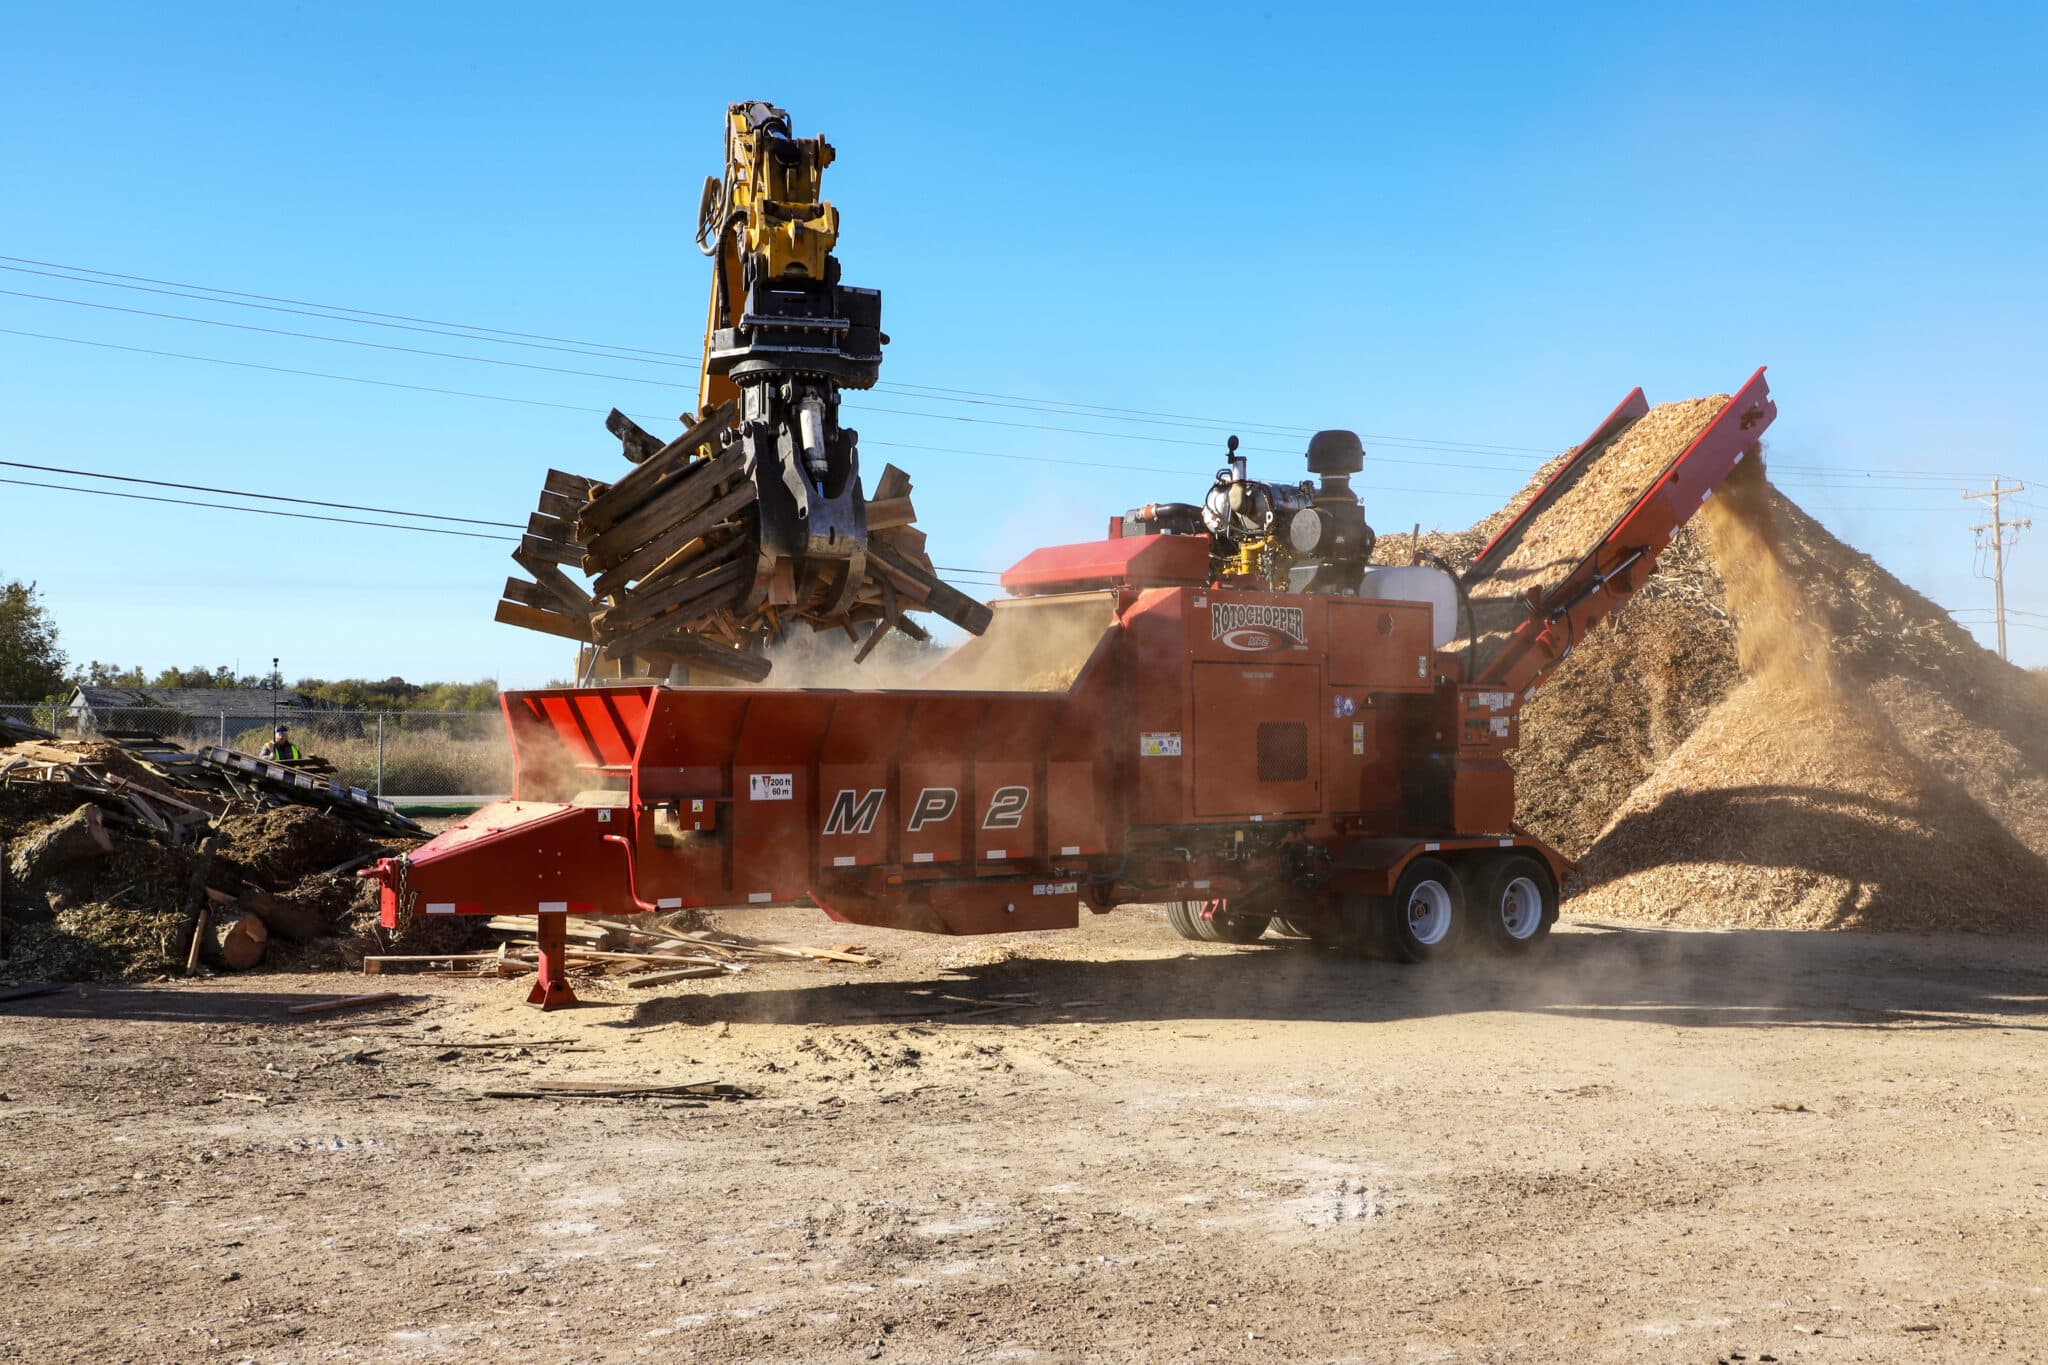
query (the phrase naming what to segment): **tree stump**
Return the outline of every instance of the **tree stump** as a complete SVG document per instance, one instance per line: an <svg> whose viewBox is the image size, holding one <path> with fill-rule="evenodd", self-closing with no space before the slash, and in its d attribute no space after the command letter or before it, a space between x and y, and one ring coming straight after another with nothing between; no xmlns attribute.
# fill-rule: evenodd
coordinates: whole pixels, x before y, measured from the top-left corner
<svg viewBox="0 0 2048 1365"><path fill-rule="evenodd" d="M37 883L63 867L86 859L106 856L114 850L97 805L85 804L60 819L42 827L17 843L11 853L10 868L16 880L25 884Z"/></svg>
<svg viewBox="0 0 2048 1365"><path fill-rule="evenodd" d="M207 946L206 955L228 970L244 970L259 964L264 959L269 935L262 919L254 914L223 912L213 918L209 931L210 942Z"/></svg>

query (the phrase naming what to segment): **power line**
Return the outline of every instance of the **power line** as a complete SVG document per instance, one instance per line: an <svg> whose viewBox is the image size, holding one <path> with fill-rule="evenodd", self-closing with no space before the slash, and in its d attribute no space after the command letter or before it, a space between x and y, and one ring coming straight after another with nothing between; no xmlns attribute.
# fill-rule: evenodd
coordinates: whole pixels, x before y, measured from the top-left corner
<svg viewBox="0 0 2048 1365"><path fill-rule="evenodd" d="M584 370L422 348L213 319L184 314L134 308L0 288L1 295L254 333L312 340L406 354L449 359L566 375L695 391L696 385L675 381Z"/></svg>
<svg viewBox="0 0 2048 1365"><path fill-rule="evenodd" d="M696 356L265 295L11 256L0 256L1 269L86 284L327 319L353 325L398 327L402 330L676 368L699 362ZM876 389L931 401L1044 412L1051 415L1218 430L1234 428L1268 436L1307 435L1311 429L1272 423L1249 423L1159 411L913 383L885 382ZM687 390L693 384L513 361L502 358L403 346L135 308L5 289L12 296L141 316L404 353ZM1776 462L1771 467L1781 482L1817 486L1838 478L1879 479L1907 484L1967 482L1969 474L1858 469ZM1209 443L1184 439L876 407L870 412L1119 439L1205 447ZM1549 455L1541 448L1362 433L1364 438L1382 446L1480 456ZM1502 466L1414 460L1380 454L1379 462L1495 472L1529 473L1525 463ZM328 374L328 378L546 406L572 406ZM18 331L17 335L121 347ZM216 363L249 365L216 357L179 356ZM305 374L282 367L249 366Z"/></svg>
<svg viewBox="0 0 2048 1365"><path fill-rule="evenodd" d="M253 293L2 255L0 261L16 262L0 269L87 284L344 322L542 349L679 368L701 364L701 356L557 337ZM1150 421L1257 432L1271 436L1310 435L1314 429L1261 422L1246 422L984 391L886 381L877 388L934 401L970 402L991 406L1021 406L1030 410L1081 409L1068 415L1091 414L1121 421ZM1461 450L1467 453L1550 454L1542 448L1502 446L1365 433L1366 439L1429 449ZM99 306L81 301L49 298L53 301Z"/></svg>
<svg viewBox="0 0 2048 1365"><path fill-rule="evenodd" d="M252 498L328 508L522 530L525 524L330 501L145 478L133 476L5 460L0 460L0 466L69 476L99 479L181 490Z"/></svg>
<svg viewBox="0 0 2048 1365"><path fill-rule="evenodd" d="M510 396L275 365L0 327L0 335L11 335L123 352L343 382L587 414L602 414L610 409ZM1069 460L1050 456L1009 454L863 438L863 444L925 450L932 452L1063 465L1188 475L1192 471L1114 463ZM1419 489L1395 486L1354 485L1384 491L1427 493L1449 496L1493 496L1469 490ZM650 414L627 414L647 420L662 420Z"/></svg>
<svg viewBox="0 0 2048 1365"><path fill-rule="evenodd" d="M44 489L135 500L402 531L414 531L517 544L520 538L499 536L398 523L368 521L229 504L76 487L46 482L0 478L0 483ZM0 466L66 474L76 477L119 481L159 487L288 502L346 510L377 512L393 515L454 521L523 530L522 524L448 516L439 514L380 508L240 490L1 460ZM954 575L1000 576L1001 570L934 565L938 571Z"/></svg>
<svg viewBox="0 0 2048 1365"><path fill-rule="evenodd" d="M692 364L701 363L701 356L674 353L507 330L417 317L279 297L108 271L5 255L0 255L0 261L10 261L22 265L47 267L51 270L71 271L78 275L106 276L109 280L121 280L229 296L214 302L228 303L237 300L257 300L268 303L297 305L304 308L327 310L310 316L323 316L342 313L357 314L364 318L459 329L467 333L487 333L515 339L594 348L599 350L633 352L646 356ZM42 271L23 271L22 273L47 273ZM103 281L86 280L80 282L99 283ZM106 287L133 287L110 284ZM256 306L252 304L236 304L236 306ZM386 325L367 322L363 325ZM455 336L461 333L442 333Z"/></svg>
<svg viewBox="0 0 2048 1365"><path fill-rule="evenodd" d="M432 534L517 544L517 537L504 537L444 528L381 522L286 511L281 509L241 507L230 504L216 503L102 489L79 488L58 484L0 477L0 484L38 488L130 500L241 512L251 514Z"/></svg>

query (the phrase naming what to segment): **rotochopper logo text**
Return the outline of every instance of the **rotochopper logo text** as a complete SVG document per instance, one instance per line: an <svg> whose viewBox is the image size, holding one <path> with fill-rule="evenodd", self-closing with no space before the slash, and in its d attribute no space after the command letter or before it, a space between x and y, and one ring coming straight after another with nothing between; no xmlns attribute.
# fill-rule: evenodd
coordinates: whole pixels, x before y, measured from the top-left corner
<svg viewBox="0 0 2048 1365"><path fill-rule="evenodd" d="M1299 607L1254 603L1214 602L1211 606L1211 637L1234 651L1259 652L1297 648L1306 645L1304 609Z"/></svg>

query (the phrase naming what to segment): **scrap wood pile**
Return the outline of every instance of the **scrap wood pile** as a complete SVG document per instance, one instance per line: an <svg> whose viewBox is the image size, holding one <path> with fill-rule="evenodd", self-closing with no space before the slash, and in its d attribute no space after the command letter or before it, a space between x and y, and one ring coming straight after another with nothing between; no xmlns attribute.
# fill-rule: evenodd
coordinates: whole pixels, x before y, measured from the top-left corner
<svg viewBox="0 0 2048 1365"><path fill-rule="evenodd" d="M937 578L914 519L909 476L888 465L866 504L866 554L819 566L764 555L758 534L757 489L739 442L733 405L724 403L665 443L615 409L606 421L633 467L612 483L550 470L526 534L512 557L531 577L506 579L496 620L582 642L624 667L681 668L757 683L772 669L759 649L801 623L820 629L868 626L863 655L892 628L921 641L929 634L905 613L927 609L973 632L986 624L987 609ZM592 576L586 584L571 577L564 567Z"/></svg>
<svg viewBox="0 0 2048 1365"><path fill-rule="evenodd" d="M424 832L390 802L340 781L329 764L286 765L210 745L190 755L152 735L120 740L25 739L0 747L0 786L34 785L65 789L100 805L118 823L139 823L175 846L195 842L227 811L304 806L325 810L368 833L399 837L415 837Z"/></svg>
<svg viewBox="0 0 2048 1365"><path fill-rule="evenodd" d="M51 732L12 717L0 715L0 743L9 745L26 741L53 740L57 737Z"/></svg>
<svg viewBox="0 0 2048 1365"><path fill-rule="evenodd" d="M2048 908L2038 890L2048 876L2048 684L1983 648L1936 605L1822 527L1763 479L1752 462L1674 540L1643 589L1561 663L1524 712L1518 768L1518 821L1582 861L1565 906L1567 915L1715 927L2048 931ZM1463 570L1558 465L1558 456L1507 507L1465 532L1382 536L1377 559L1404 564L1419 547Z"/></svg>
<svg viewBox="0 0 2048 1365"><path fill-rule="evenodd" d="M329 813L303 806L226 809L201 840L174 845L146 824L58 782L0 785L0 956L6 977L25 980L144 978L261 965L332 967L359 956L375 918L374 893L353 871L371 858L417 845L417 840L379 841Z"/></svg>
<svg viewBox="0 0 2048 1365"><path fill-rule="evenodd" d="M645 988L679 981L745 973L749 960L819 960L866 966L879 961L852 944L829 949L775 944L712 930L687 927L686 917L670 916L627 919L572 917L568 920L566 956L570 973L587 977L620 978L628 988ZM421 972L439 975L514 977L536 970L538 948L534 916L493 916L484 923L486 931L502 940L494 951L369 955L362 960L365 974Z"/></svg>

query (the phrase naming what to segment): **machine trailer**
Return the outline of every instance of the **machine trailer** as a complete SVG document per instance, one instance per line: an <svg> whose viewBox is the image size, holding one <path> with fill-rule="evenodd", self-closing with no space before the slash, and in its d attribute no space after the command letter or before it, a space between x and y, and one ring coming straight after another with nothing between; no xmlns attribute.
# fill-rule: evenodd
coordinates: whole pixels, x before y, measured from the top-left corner
<svg viewBox="0 0 2048 1365"><path fill-rule="evenodd" d="M1004 574L990 624L908 689L633 684L507 693L502 700L517 764L515 790L416 850L372 866L387 928L415 914L538 914L539 966L530 1001L545 1008L574 1003L564 972L565 916L811 902L837 921L953 935L1056 929L1130 903L1165 903L1185 936L1248 943L1276 920L1323 943L1423 962L1474 938L1511 953L1538 943L1553 924L1567 859L1516 826L1513 768L1522 704L1573 645L1642 586L1674 533L1758 445L1776 410L1762 371L1634 476L1607 462L1651 411L1639 388L1607 417L1462 576L1433 565L1373 566L1372 533L1348 481L1364 452L1350 432L1319 432L1307 455L1320 484L1256 482L1235 450L1202 504L1154 504L1113 519L1103 540L1036 550ZM1622 477L1624 510L1529 571L1527 547L1559 539L1544 521L1581 491Z"/></svg>

